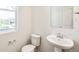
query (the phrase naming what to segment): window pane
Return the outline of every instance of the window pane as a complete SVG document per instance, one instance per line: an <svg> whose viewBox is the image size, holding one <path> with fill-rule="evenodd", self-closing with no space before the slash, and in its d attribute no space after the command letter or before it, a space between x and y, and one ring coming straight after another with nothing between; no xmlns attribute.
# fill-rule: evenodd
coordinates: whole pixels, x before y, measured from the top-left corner
<svg viewBox="0 0 79 59"><path fill-rule="evenodd" d="M8 30L16 28L15 27L15 11L8 11L4 9L5 10L0 10L0 31L4 31Z"/></svg>

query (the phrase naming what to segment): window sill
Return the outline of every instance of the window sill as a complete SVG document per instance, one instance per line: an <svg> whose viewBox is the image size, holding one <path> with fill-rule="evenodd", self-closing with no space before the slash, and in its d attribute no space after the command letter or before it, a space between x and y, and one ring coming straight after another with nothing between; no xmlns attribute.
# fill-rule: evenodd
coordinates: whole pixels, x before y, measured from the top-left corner
<svg viewBox="0 0 79 59"><path fill-rule="evenodd" d="M10 32L15 32L15 29L8 29L10 30L0 31L0 35L3 34L12 33Z"/></svg>

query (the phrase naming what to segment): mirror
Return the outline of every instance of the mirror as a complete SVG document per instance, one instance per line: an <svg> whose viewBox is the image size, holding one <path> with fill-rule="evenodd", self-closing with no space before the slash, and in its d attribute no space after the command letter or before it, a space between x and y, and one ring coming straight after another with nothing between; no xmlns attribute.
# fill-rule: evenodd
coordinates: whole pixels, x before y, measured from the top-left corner
<svg viewBox="0 0 79 59"><path fill-rule="evenodd" d="M73 7L69 6L54 6L50 8L51 18L52 27L57 28L73 28Z"/></svg>

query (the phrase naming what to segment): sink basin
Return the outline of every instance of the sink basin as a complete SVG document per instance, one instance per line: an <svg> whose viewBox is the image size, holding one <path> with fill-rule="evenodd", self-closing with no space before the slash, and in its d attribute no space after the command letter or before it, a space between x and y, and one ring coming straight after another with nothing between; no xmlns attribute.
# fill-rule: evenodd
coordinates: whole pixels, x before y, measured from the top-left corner
<svg viewBox="0 0 79 59"><path fill-rule="evenodd" d="M69 49L73 47L74 45L74 44L73 40L66 38L58 38L58 37L54 35L50 35L46 37L48 38L47 39L49 43L55 47L62 49Z"/></svg>

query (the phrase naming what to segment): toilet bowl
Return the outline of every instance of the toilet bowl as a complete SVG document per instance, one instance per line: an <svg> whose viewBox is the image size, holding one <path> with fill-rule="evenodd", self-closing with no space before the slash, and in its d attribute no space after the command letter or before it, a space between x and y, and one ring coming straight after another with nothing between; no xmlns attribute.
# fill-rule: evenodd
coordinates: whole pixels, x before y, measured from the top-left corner
<svg viewBox="0 0 79 59"><path fill-rule="evenodd" d="M31 44L26 45L22 47L22 52L35 52L35 48L39 46L40 44L40 35L36 34L32 34L31 37Z"/></svg>
<svg viewBox="0 0 79 59"><path fill-rule="evenodd" d="M30 44L28 45L27 45L22 48L22 52L34 52L36 47L36 46Z"/></svg>

